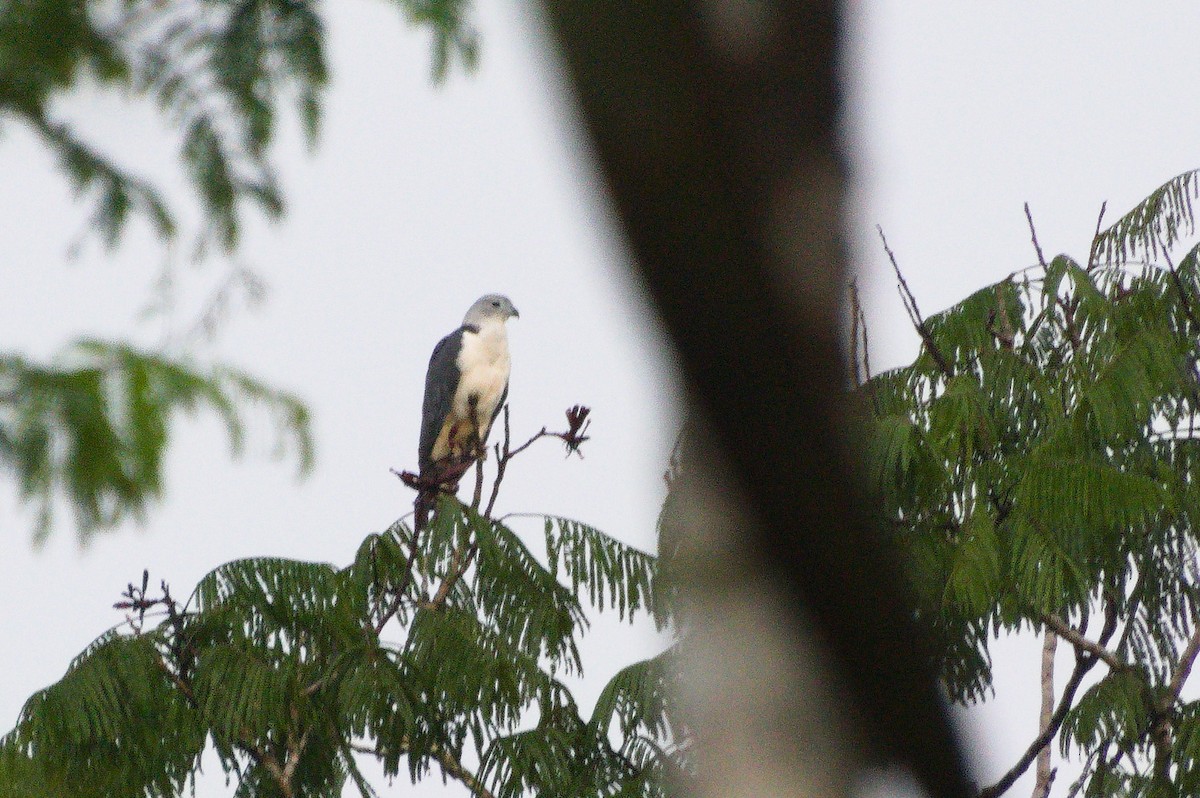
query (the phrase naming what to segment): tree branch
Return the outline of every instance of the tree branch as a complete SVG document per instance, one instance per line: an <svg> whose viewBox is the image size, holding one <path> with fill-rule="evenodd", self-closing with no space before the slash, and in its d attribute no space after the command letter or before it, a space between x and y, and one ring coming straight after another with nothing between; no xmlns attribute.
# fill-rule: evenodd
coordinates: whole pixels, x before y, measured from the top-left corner
<svg viewBox="0 0 1200 798"><path fill-rule="evenodd" d="M1165 712L1177 701L1194 665L1197 656L1200 652L1200 625L1194 631L1181 657L1180 663L1169 684L1159 709Z"/></svg>
<svg viewBox="0 0 1200 798"><path fill-rule="evenodd" d="M508 404L504 408L504 437L503 448L497 443L494 450L497 458L497 473L486 509L483 513L484 517L491 518L497 496L509 461L526 450L537 441L546 437L558 438L566 444L568 456L573 453L582 455L578 448L589 438L585 434L590 424L589 418L590 408L580 405L575 405L566 411L568 429L563 432L549 432L545 426L523 444L515 449L510 449L511 440Z"/></svg>
<svg viewBox="0 0 1200 798"><path fill-rule="evenodd" d="M996 798L1008 790L1025 772L1040 752L1056 735L1072 705L1074 697L1085 675L1101 660L1094 654L1076 649L1076 663L1058 704L1048 723L1025 751L1016 764L994 784L979 791L978 798ZM1106 618L1098 643L1102 648L1115 632L1117 624L1116 602L1108 601L1105 608Z"/></svg>
<svg viewBox="0 0 1200 798"><path fill-rule="evenodd" d="M476 545L472 543L464 549L459 548L453 553L449 569L446 575L435 594L428 602L422 605L425 609L437 609L441 607L455 584L459 581L469 568L478 549Z"/></svg>
<svg viewBox="0 0 1200 798"><path fill-rule="evenodd" d="M1100 241L1101 228L1106 210L1106 200L1101 206L1097 220L1095 232L1089 254L1087 270L1090 272L1097 264L1098 249Z"/></svg>
<svg viewBox="0 0 1200 798"><path fill-rule="evenodd" d="M1013 767L992 786L980 790L978 798L996 798L1008 790L1025 772L1043 748L1047 746L1056 734L1072 704L1074 696L1083 678L1099 660L1087 656L1078 660L1066 685L1057 707L1048 724L1034 740Z"/></svg>
<svg viewBox="0 0 1200 798"><path fill-rule="evenodd" d="M451 752L436 744L432 749L442 768L443 772L463 783L472 793L477 798L496 798L493 794L483 786L475 774L466 769L458 759L453 756Z"/></svg>
<svg viewBox="0 0 1200 798"><path fill-rule="evenodd" d="M999 322L999 331L997 332L993 328L993 333L1005 349L1012 350L1015 344L1016 334L1010 319L1004 298L1003 286L1008 283L1007 282L997 283L995 287L996 300L997 304L996 315Z"/></svg>
<svg viewBox="0 0 1200 798"><path fill-rule="evenodd" d="M1033 220L1031 214L1029 203L1025 201L1024 209L1031 235L1031 239L1037 255L1039 264L1043 269L1047 267L1047 263L1044 256L1043 251L1038 240Z"/></svg>
<svg viewBox="0 0 1200 798"><path fill-rule="evenodd" d="M526 449L535 441L547 434L545 426L524 444L514 451L510 451L511 436L509 407L507 403L503 407L504 427L504 441L502 450L500 444L496 444L495 449L497 460L497 472L486 509L483 513L484 517L490 517L497 499L501 483L504 477L508 461L518 454Z"/></svg>
<svg viewBox="0 0 1200 798"><path fill-rule="evenodd" d="M481 456L476 462L476 467L475 482L471 507L472 509L477 511L481 502L482 494L483 479L484 475L483 470L483 459Z"/></svg>
<svg viewBox="0 0 1200 798"><path fill-rule="evenodd" d="M1112 669L1118 671L1128 670L1129 666L1114 653L1103 646L1085 637L1077 630L1066 623L1061 619L1050 614L1043 614L1040 619L1043 625L1049 630L1066 640L1074 647L1090 654L1101 660Z"/></svg>
<svg viewBox="0 0 1200 798"><path fill-rule="evenodd" d="M862 310L856 276L850 280L849 291L852 327L851 334L851 360L852 372L855 388L859 387L870 379L869 354L867 350L867 332L865 316ZM860 357L860 329L861 331L862 352ZM865 377L860 372L860 365L865 373Z"/></svg>
<svg viewBox="0 0 1200 798"><path fill-rule="evenodd" d="M435 743L430 746L429 751L437 760L445 774L459 781L471 790L472 794L476 798L495 798L494 794L487 789L474 773L469 770L449 751L439 744ZM379 757L383 756L377 748L351 743L350 748L353 752ZM402 753L411 753L408 736L402 738L400 747Z"/></svg>
<svg viewBox="0 0 1200 798"><path fill-rule="evenodd" d="M899 267L894 253L889 246L881 226L877 224L877 229L886 253L890 261L899 282L898 288L906 310L913 325L939 369L948 378L953 376L953 371L934 340L920 312L915 299Z"/></svg>
<svg viewBox="0 0 1200 798"><path fill-rule="evenodd" d="M268 770L279 785L282 795L286 798L292 798L294 792L291 786L291 779L286 767L280 765L277 759L272 755L256 746L249 746L256 751L263 767Z"/></svg>
<svg viewBox="0 0 1200 798"><path fill-rule="evenodd" d="M1049 727L1054 710L1054 663L1057 647L1058 635L1048 627L1044 633L1040 678L1041 685L1041 705L1039 717L1039 730L1043 732ZM1036 759L1036 776L1031 798L1048 798L1056 771L1051 767L1051 748L1046 744L1039 752Z"/></svg>
<svg viewBox="0 0 1200 798"><path fill-rule="evenodd" d="M299 725L299 711L294 704L291 709L292 727L288 729L287 735L288 745L288 751L282 774L281 788L289 795L291 794L291 785L293 777L309 738L310 729L306 729L297 738L295 726Z"/></svg>
<svg viewBox="0 0 1200 798"><path fill-rule="evenodd" d="M377 637L386 625L399 611L403 604L405 594L412 583L412 570L418 551L420 530L415 523L413 533L410 543L410 549L406 561L401 583L395 591L394 599L387 609L383 613L372 628Z"/></svg>

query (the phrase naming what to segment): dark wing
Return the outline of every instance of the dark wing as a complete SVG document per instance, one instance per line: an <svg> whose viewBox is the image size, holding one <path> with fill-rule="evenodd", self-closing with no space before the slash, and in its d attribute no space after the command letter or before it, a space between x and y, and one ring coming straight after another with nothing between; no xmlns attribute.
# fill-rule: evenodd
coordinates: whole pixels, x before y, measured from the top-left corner
<svg viewBox="0 0 1200 798"><path fill-rule="evenodd" d="M424 474L431 464L431 452L446 418L451 410L453 399L460 377L457 359L461 350L464 328L460 328L442 339L433 350L427 371L422 413L422 420L418 455L420 471Z"/></svg>

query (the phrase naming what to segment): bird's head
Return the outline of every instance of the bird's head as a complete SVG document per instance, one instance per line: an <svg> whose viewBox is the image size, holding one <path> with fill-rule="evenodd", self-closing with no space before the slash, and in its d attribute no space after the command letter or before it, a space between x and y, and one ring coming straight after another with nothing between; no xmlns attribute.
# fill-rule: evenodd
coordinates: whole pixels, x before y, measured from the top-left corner
<svg viewBox="0 0 1200 798"><path fill-rule="evenodd" d="M487 320L497 319L503 322L511 317L519 317L519 313L508 297L498 294L488 294L476 300L467 312L463 320L464 325L478 325Z"/></svg>

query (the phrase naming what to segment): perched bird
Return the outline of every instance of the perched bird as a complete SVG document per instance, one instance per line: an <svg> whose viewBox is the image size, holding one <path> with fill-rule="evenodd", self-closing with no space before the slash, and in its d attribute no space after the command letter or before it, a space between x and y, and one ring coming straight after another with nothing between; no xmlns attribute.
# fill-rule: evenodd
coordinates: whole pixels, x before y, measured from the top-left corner
<svg viewBox="0 0 1200 798"><path fill-rule="evenodd" d="M484 452L489 431L507 396L510 367L506 322L510 317L519 317L518 311L506 296L489 293L475 301L468 310L460 327L442 339L434 348L427 370L418 457L420 489L416 504L416 528L422 528L438 491L445 486L454 491L460 478Z"/></svg>

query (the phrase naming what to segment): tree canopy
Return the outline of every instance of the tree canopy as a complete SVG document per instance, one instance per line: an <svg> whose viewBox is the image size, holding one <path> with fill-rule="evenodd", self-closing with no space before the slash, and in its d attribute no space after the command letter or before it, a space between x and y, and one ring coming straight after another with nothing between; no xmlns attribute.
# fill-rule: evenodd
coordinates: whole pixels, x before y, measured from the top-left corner
<svg viewBox="0 0 1200 798"><path fill-rule="evenodd" d="M419 781L433 774L456 780L478 796L662 796L665 776L686 767L687 753L669 715L670 652L621 669L605 686L590 714L582 711L563 678L584 671L577 643L589 624L584 607L616 612L623 621L646 615L663 627L672 617L655 558L578 521L542 515L545 548L535 553L505 519L492 518L478 491L471 506L444 495L429 526L417 532L403 519L365 538L344 566L267 557L226 562L203 577L187 599L179 602L164 581L156 590L145 572L117 604L127 619L95 640L70 664L63 678L28 699L15 728L0 740L0 796L177 796L194 784L205 748L211 746L238 796L339 796L347 784L366 797L377 793L357 764L364 756L380 761L385 775ZM504 465L526 447L510 449L507 438L495 454Z"/></svg>
<svg viewBox="0 0 1200 798"><path fill-rule="evenodd" d="M897 267L902 296L923 345L913 364L869 377L855 392L870 430L869 474L880 498L881 517L908 555L909 573L919 595L919 615L940 638L940 667L950 697L959 702L981 701L993 689L989 644L1002 632L1038 629L1075 649L1075 665L1059 693L1043 671L1044 709L1042 729L1010 772L980 795L1003 794L1049 744L1082 763L1082 776L1065 792L1090 796L1178 796L1200 792L1200 703L1182 695L1200 647L1200 579L1195 522L1200 515L1200 370L1200 244L1176 253L1194 231L1199 172L1175 177L1095 237L1086 259L1058 256L1022 269L940 313L923 318ZM1053 774L1041 772L1038 782L1048 793ZM863 319L856 313L856 350Z"/></svg>
<svg viewBox="0 0 1200 798"><path fill-rule="evenodd" d="M588 626L588 607L666 625L672 621L655 558L575 520L543 515L537 522L546 545L530 548L528 530L490 513L503 467L486 508L444 497L430 527L417 531L402 519L367 539L339 565L265 557L234 561L213 569L184 599L144 570L115 604L125 617L72 660L62 678L32 696L0 746L0 796L175 796L193 786L205 751L213 752L237 796L340 795L348 784L367 796L376 790L358 766L363 757L379 761L387 778L454 778L477 796L663 795L665 775L686 768L687 757L669 715L669 654L627 666L612 678L589 713L578 706L566 680L584 672L577 642ZM117 246L132 219L146 220L161 239L192 242L198 255L233 253L248 212L278 218L285 206L270 155L277 120L292 107L314 143L327 77L320 6L304 0L198 0L194 2L18 0L0 4L0 123L27 126L54 152L77 193L94 207L93 228L108 246ZM282 449L293 451L303 470L313 459L307 412L299 398L227 365L209 365L187 352L146 350L118 341L81 339L48 363L15 354L0 355L0 460L15 477L21 497L39 510L38 536L47 534L65 497L82 536L142 514L163 490L162 464L173 419L183 412L212 411L224 422L232 451L239 452L255 405L271 416ZM163 189L163 176L143 174L109 156L55 114L55 103L75 89L100 87L153 103L178 141L179 160L203 217L199 231L183 230L181 210ZM395 6L433 34L433 74L439 80L456 60L473 63L476 45L462 0L400 1ZM495 456L505 465L513 454L506 440Z"/></svg>

